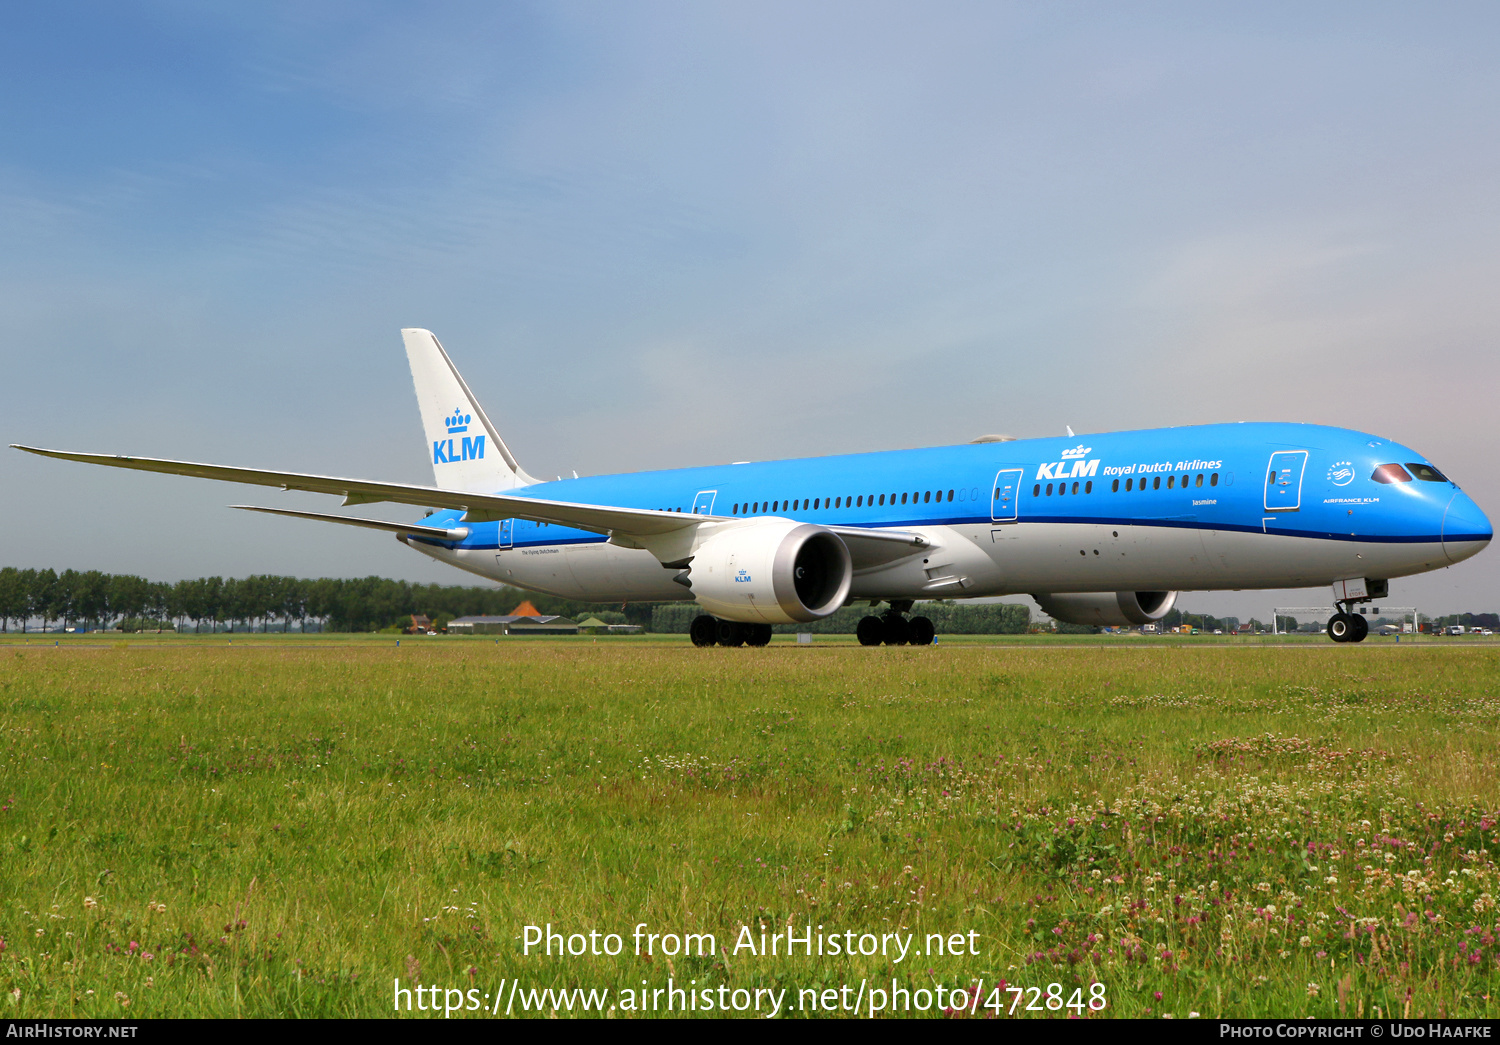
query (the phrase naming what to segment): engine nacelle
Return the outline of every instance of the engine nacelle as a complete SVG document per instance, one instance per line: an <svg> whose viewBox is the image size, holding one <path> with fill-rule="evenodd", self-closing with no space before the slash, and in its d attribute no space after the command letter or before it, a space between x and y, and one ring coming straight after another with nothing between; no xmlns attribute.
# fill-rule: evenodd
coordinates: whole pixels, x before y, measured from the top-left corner
<svg viewBox="0 0 1500 1045"><path fill-rule="evenodd" d="M1170 611L1175 603L1177 592L1150 591L1142 592L1033 594L1033 598L1048 615L1058 620L1073 624L1103 626L1142 625L1160 620Z"/></svg>
<svg viewBox="0 0 1500 1045"><path fill-rule="evenodd" d="M747 623L805 623L829 616L843 605L851 588L853 568L850 553L839 535L821 527L789 520L768 519L732 526L710 536L695 550L686 578L697 601L708 612L720 618Z"/></svg>

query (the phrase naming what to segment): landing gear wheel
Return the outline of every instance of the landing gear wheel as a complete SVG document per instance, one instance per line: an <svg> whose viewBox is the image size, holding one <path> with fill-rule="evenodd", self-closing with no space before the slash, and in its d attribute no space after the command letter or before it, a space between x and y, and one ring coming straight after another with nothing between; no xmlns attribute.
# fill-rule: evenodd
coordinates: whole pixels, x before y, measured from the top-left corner
<svg viewBox="0 0 1500 1045"><path fill-rule="evenodd" d="M1348 641L1356 643L1363 641L1368 634L1369 626L1367 618L1359 614L1349 614L1350 618L1353 625L1353 629Z"/></svg>
<svg viewBox="0 0 1500 1045"><path fill-rule="evenodd" d="M861 619L856 629L856 635L859 642L862 646L878 646L884 641L885 633L884 624L880 618L873 616L867 616Z"/></svg>
<svg viewBox="0 0 1500 1045"><path fill-rule="evenodd" d="M935 637L935 627L931 621L925 617L918 616L910 619L909 623L910 639L910 644L918 646L931 645Z"/></svg>
<svg viewBox="0 0 1500 1045"><path fill-rule="evenodd" d="M707 615L700 615L693 620L690 626L690 635L693 645L699 647L713 646L717 641L718 622L714 617Z"/></svg>
<svg viewBox="0 0 1500 1045"><path fill-rule="evenodd" d="M753 647L765 647L771 640L773 632L772 626L768 624L754 624L744 626L746 644Z"/></svg>
<svg viewBox="0 0 1500 1045"><path fill-rule="evenodd" d="M746 627L738 622L723 620L717 620L716 638L719 645L727 647L737 647L743 645L746 640Z"/></svg>
<svg viewBox="0 0 1500 1045"><path fill-rule="evenodd" d="M895 614L888 614L883 620L883 638L886 645L895 646L907 645L911 639L911 627L905 618Z"/></svg>
<svg viewBox="0 0 1500 1045"><path fill-rule="evenodd" d="M1340 611L1328 620L1327 627L1327 632L1332 641L1342 643L1351 641L1355 627L1350 615Z"/></svg>

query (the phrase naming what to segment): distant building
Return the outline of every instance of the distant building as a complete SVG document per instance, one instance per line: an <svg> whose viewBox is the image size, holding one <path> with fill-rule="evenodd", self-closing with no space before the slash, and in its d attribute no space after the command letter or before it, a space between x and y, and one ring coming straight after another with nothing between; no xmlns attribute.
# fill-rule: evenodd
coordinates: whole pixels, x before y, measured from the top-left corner
<svg viewBox="0 0 1500 1045"><path fill-rule="evenodd" d="M405 629L407 633L416 634L426 634L432 632L433 628L431 619L424 615L416 614L410 616L410 625Z"/></svg>
<svg viewBox="0 0 1500 1045"><path fill-rule="evenodd" d="M471 616L453 619L449 622L447 630L451 634L540 635L577 634L580 626L571 619L557 615L530 615L510 614L493 616ZM530 603L523 603L524 608Z"/></svg>
<svg viewBox="0 0 1500 1045"><path fill-rule="evenodd" d="M578 629L594 632L603 631L613 634L631 634L638 633L644 630L641 625L627 624L610 624L600 620L596 617L591 617L577 624Z"/></svg>

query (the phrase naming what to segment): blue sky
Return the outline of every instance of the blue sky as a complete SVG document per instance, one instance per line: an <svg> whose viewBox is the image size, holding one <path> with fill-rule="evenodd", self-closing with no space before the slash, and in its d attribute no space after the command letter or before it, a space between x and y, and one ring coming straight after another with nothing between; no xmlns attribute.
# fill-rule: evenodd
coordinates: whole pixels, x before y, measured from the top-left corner
<svg viewBox="0 0 1500 1045"><path fill-rule="evenodd" d="M1500 205L1498 9L1490 5L862 4L262 4L252 8L120 3L35 5L12 12L0 41L0 301L4 441L430 482L398 328L423 325L437 332L525 465L535 474L588 473L958 442L995 430L1025 436L1247 419L1303 420L1369 430L1417 446L1500 516L1492 402L1500 375ZM5 562L174 577L259 572L465 581L384 537L226 511L246 489L89 469L8 452L0 455ZM1441 611L1498 608L1492 552L1455 569L1395 584L1392 598ZM1261 614L1269 596L1188 596L1187 607ZM267 504L329 506L327 499L250 492Z"/></svg>

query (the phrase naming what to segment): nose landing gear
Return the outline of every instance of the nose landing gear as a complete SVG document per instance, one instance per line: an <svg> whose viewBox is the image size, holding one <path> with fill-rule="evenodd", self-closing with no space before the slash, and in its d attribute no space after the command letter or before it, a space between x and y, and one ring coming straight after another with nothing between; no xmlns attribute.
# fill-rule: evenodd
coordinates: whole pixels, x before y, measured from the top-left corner
<svg viewBox="0 0 1500 1045"><path fill-rule="evenodd" d="M1334 642L1342 643L1349 642L1357 643L1363 641L1368 633L1368 621L1364 616L1344 610L1336 613L1327 623L1327 633Z"/></svg>

